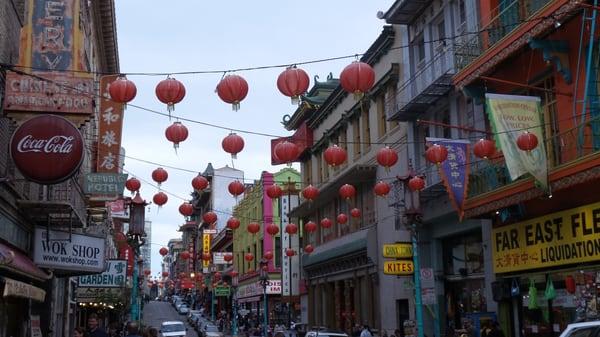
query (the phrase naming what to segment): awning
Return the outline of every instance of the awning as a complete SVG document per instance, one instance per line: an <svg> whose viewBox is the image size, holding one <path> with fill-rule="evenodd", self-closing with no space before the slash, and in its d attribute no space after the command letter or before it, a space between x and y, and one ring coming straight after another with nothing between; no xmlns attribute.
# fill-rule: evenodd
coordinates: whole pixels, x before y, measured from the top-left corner
<svg viewBox="0 0 600 337"><path fill-rule="evenodd" d="M345 183L355 184L372 181L375 179L377 167L374 165L354 165L347 171L342 173L335 177L332 177L330 181L326 184L319 186L319 195L313 202L305 201L290 212L290 216L301 218L316 212L317 209L336 198L339 192L339 188Z"/></svg>
<svg viewBox="0 0 600 337"><path fill-rule="evenodd" d="M349 234L316 247L313 253L309 254L304 254L302 257L302 266L305 267L313 265L317 263L334 259L341 256L346 256L356 252L360 252L362 251L366 252L368 239L367 237L368 233L368 229L365 229Z"/></svg>
<svg viewBox="0 0 600 337"><path fill-rule="evenodd" d="M0 270L5 270L27 277L37 280L42 281L50 279L51 275L47 274L35 265L31 259L17 250L0 243Z"/></svg>
<svg viewBox="0 0 600 337"><path fill-rule="evenodd" d="M30 299L35 300L40 302L44 302L46 293L43 289L30 285L29 284L4 277L4 286L3 297L18 297Z"/></svg>
<svg viewBox="0 0 600 337"><path fill-rule="evenodd" d="M238 299L238 303L244 303L257 302L261 301L262 297L260 296L252 296L254 297L250 297Z"/></svg>

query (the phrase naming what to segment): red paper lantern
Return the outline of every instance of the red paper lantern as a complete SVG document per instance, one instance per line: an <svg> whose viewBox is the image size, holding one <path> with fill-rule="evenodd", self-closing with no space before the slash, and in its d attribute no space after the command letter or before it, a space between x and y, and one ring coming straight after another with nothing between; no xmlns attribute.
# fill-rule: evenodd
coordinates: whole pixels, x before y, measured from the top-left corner
<svg viewBox="0 0 600 337"><path fill-rule="evenodd" d="M267 194L269 198L274 199L281 197L282 193L283 193L281 187L277 184L274 183L266 188L266 194Z"/></svg>
<svg viewBox="0 0 600 337"><path fill-rule="evenodd" d="M287 140L283 140L285 141L279 143L275 146L273 150L276 158L283 162L290 164L292 162L298 158L299 152L298 146L294 143Z"/></svg>
<svg viewBox="0 0 600 337"><path fill-rule="evenodd" d="M335 167L335 166L343 164L345 162L347 158L347 151L337 145L334 145L329 147L324 151L324 158L326 162L330 165Z"/></svg>
<svg viewBox="0 0 600 337"><path fill-rule="evenodd" d="M168 201L168 197L165 193L161 192L157 192L153 197L153 202L159 206L159 207L164 205Z"/></svg>
<svg viewBox="0 0 600 337"><path fill-rule="evenodd" d="M233 230L238 229L241 223L240 220L234 217L230 217L227 221L227 227Z"/></svg>
<svg viewBox="0 0 600 337"><path fill-rule="evenodd" d="M310 233L315 232L317 229L317 224L312 221L310 221L306 223L304 227L305 232Z"/></svg>
<svg viewBox="0 0 600 337"><path fill-rule="evenodd" d="M133 193L134 192L139 191L141 184L139 180L134 177L131 178L127 180L125 185L128 190Z"/></svg>
<svg viewBox="0 0 600 337"><path fill-rule="evenodd" d="M185 141L188 136L188 130L180 121L176 121L165 130L165 135L168 140L173 143L175 150L179 147L179 143Z"/></svg>
<svg viewBox="0 0 600 337"><path fill-rule="evenodd" d="M202 274L196 274L195 277L196 281L199 282L203 281L203 277L204 278Z"/></svg>
<svg viewBox="0 0 600 337"><path fill-rule="evenodd" d="M162 256L166 256L168 253L168 249L166 247L162 247L161 249L160 247L159 254Z"/></svg>
<svg viewBox="0 0 600 337"><path fill-rule="evenodd" d="M161 167L159 167L152 172L152 179L160 186L161 183L165 182L168 178L168 172Z"/></svg>
<svg viewBox="0 0 600 337"><path fill-rule="evenodd" d="M228 262L232 261L234 257L233 256L232 254L225 254L223 257L223 259L227 262Z"/></svg>
<svg viewBox="0 0 600 337"><path fill-rule="evenodd" d="M252 222L247 225L247 231L253 235L259 232L260 230L260 226L258 223Z"/></svg>
<svg viewBox="0 0 600 337"><path fill-rule="evenodd" d="M179 278L182 279L186 277L186 274L183 272L182 271L179 275Z"/></svg>
<svg viewBox="0 0 600 337"><path fill-rule="evenodd" d="M182 260L188 260L190 257L190 253L188 251L184 251L179 254L181 255L179 255ZM182 277L181 275L180 273L180 277ZM184 275L185 277L185 274Z"/></svg>
<svg viewBox="0 0 600 337"><path fill-rule="evenodd" d="M192 204L188 202L183 202L179 207L179 212L184 216L191 216L194 212L194 208Z"/></svg>
<svg viewBox="0 0 600 337"><path fill-rule="evenodd" d="M279 90L282 94L286 96L291 97L292 104L299 104L299 96L305 93L308 89L310 81L308 75L305 71L294 66L286 68L278 77L277 82L277 86Z"/></svg>
<svg viewBox="0 0 600 337"><path fill-rule="evenodd" d="M243 138L235 133L231 133L222 140L222 146L223 150L231 155L233 159L237 159L237 154L243 150L245 144Z"/></svg>
<svg viewBox="0 0 600 337"><path fill-rule="evenodd" d="M340 75L340 83L343 89L350 93L354 94L356 100L357 99L361 98L363 94L368 92L373 87L375 80L375 73L372 67L366 63L358 61L354 61L349 65L344 68Z"/></svg>
<svg viewBox="0 0 600 337"><path fill-rule="evenodd" d="M216 280L220 280L221 278L221 273L217 271L217 272L214 273L214 279Z"/></svg>
<svg viewBox="0 0 600 337"><path fill-rule="evenodd" d="M238 180L236 180L229 183L228 188L229 193L230 193L235 197L236 197L244 193L245 188L243 184Z"/></svg>
<svg viewBox="0 0 600 337"><path fill-rule="evenodd" d="M526 131L524 133L520 135L517 139L517 146L523 151L528 151L528 152L533 150L537 147L538 143L538 141L537 136L533 133Z"/></svg>
<svg viewBox="0 0 600 337"><path fill-rule="evenodd" d="M229 272L229 275L233 278L237 277L238 276L238 272L234 270L233 270Z"/></svg>
<svg viewBox="0 0 600 337"><path fill-rule="evenodd" d="M274 236L278 234L279 232L279 227L276 225L272 223L271 223L266 226L266 230L269 235Z"/></svg>
<svg viewBox="0 0 600 337"><path fill-rule="evenodd" d="M356 208L354 208L350 211L350 215L355 218L359 218L361 216L361 212L360 209Z"/></svg>
<svg viewBox="0 0 600 337"><path fill-rule="evenodd" d="M209 183L207 179L204 176L200 175L199 175L192 179L192 188L193 186L194 190L197 190L201 191L207 188Z"/></svg>
<svg viewBox="0 0 600 337"><path fill-rule="evenodd" d="M151 274L151 270L147 269L145 270L144 271L144 275L149 276Z"/></svg>
<svg viewBox="0 0 600 337"><path fill-rule="evenodd" d="M288 247L285 251L286 256L289 257L293 257L295 255L295 251L293 249L289 248Z"/></svg>
<svg viewBox="0 0 600 337"><path fill-rule="evenodd" d="M330 219L326 217L327 218L323 218L320 222L321 227L326 228L331 228L333 224L331 220Z"/></svg>
<svg viewBox="0 0 600 337"><path fill-rule="evenodd" d="M227 103L232 104L232 109L235 111L239 110L240 102L247 96L248 90L248 84L245 79L238 75L227 75L221 80L217 86L217 94L223 101Z"/></svg>
<svg viewBox="0 0 600 337"><path fill-rule="evenodd" d="M310 254L314 251L314 247L311 245L309 244L304 247L304 252L308 254Z"/></svg>
<svg viewBox="0 0 600 337"><path fill-rule="evenodd" d="M206 261L210 261L212 257L211 253L203 253L202 256L202 260Z"/></svg>
<svg viewBox="0 0 600 337"><path fill-rule="evenodd" d="M568 293L573 294L576 292L576 283L574 277L571 275L567 275L566 279L565 280L565 287Z"/></svg>
<svg viewBox="0 0 600 337"><path fill-rule="evenodd" d="M167 271L163 271L162 273L162 277L165 278L169 276L169 272Z"/></svg>
<svg viewBox="0 0 600 337"><path fill-rule="evenodd" d="M419 176L413 176L408 182L408 187L413 191L421 191L425 186L425 182L423 178Z"/></svg>
<svg viewBox="0 0 600 337"><path fill-rule="evenodd" d="M251 253L247 253L244 255L244 259L249 262L251 262L254 258L253 254Z"/></svg>
<svg viewBox="0 0 600 337"><path fill-rule="evenodd" d="M263 256L266 260L270 260L269 261L273 259L274 255L272 251L266 251Z"/></svg>
<svg viewBox="0 0 600 337"><path fill-rule="evenodd" d="M391 189L388 183L381 181L379 181L379 182L375 184L374 189L375 194L382 197L387 196Z"/></svg>
<svg viewBox="0 0 600 337"><path fill-rule="evenodd" d="M292 235L296 234L298 230L298 226L295 224L291 223L285 226L285 232L290 235Z"/></svg>
<svg viewBox="0 0 600 337"><path fill-rule="evenodd" d="M494 155L496 151L495 145L493 141L492 140L484 139L480 139L474 144L473 151L475 155L479 158L487 159Z"/></svg>
<svg viewBox="0 0 600 337"><path fill-rule="evenodd" d="M117 79L110 83L108 90L112 101L125 104L133 100L137 93L137 89L135 83L120 75Z"/></svg>
<svg viewBox="0 0 600 337"><path fill-rule="evenodd" d="M319 190L311 184L302 190L302 194L304 198L310 200L310 201L314 201L318 196L319 194Z"/></svg>
<svg viewBox="0 0 600 337"><path fill-rule="evenodd" d="M344 198L345 199L349 199L355 196L356 192L356 190L353 185L347 184L345 184L340 187L339 192L340 197Z"/></svg>
<svg viewBox="0 0 600 337"><path fill-rule="evenodd" d="M336 219L338 224L346 224L348 220L348 219L347 215L343 213L340 213L337 217Z"/></svg>
<svg viewBox="0 0 600 337"><path fill-rule="evenodd" d="M167 109L169 113L174 110L174 105L182 101L185 96L186 92L184 85L179 81L173 78L168 77L168 78L159 82L156 87L155 92L157 97L162 103L167 104Z"/></svg>
<svg viewBox="0 0 600 337"><path fill-rule="evenodd" d="M398 154L394 150L387 146L385 147L380 149L377 153L376 158L378 163L382 166L389 170L389 168L397 163L398 159Z"/></svg>
<svg viewBox="0 0 600 337"><path fill-rule="evenodd" d="M439 165L447 159L448 153L448 152L445 146L438 144L434 144L428 148L425 152L425 156L428 161L437 165Z"/></svg>
<svg viewBox="0 0 600 337"><path fill-rule="evenodd" d="M216 213L212 211L207 211L209 212L205 212L202 217L204 223L211 224L217 222L218 218Z"/></svg>

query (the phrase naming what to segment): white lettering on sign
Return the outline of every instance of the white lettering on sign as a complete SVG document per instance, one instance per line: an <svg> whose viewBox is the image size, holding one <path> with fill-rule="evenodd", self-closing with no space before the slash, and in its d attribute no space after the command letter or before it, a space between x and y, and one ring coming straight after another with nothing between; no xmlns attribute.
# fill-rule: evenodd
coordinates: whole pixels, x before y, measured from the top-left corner
<svg viewBox="0 0 600 337"><path fill-rule="evenodd" d="M30 152L57 153L61 153L66 154L71 153L73 148L73 144L74 136L69 136L71 137L57 135L52 137L48 139L36 139L31 135L27 135L18 142L17 151L23 153Z"/></svg>

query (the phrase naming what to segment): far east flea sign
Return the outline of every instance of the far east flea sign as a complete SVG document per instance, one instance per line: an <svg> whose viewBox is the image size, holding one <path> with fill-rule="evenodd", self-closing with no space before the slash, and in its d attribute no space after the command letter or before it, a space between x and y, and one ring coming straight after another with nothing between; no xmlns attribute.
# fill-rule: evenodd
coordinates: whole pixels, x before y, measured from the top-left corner
<svg viewBox="0 0 600 337"><path fill-rule="evenodd" d="M103 273L90 275L80 276L78 280L78 287L109 288L116 288L124 286L126 282L127 262L126 260L108 260L106 269Z"/></svg>

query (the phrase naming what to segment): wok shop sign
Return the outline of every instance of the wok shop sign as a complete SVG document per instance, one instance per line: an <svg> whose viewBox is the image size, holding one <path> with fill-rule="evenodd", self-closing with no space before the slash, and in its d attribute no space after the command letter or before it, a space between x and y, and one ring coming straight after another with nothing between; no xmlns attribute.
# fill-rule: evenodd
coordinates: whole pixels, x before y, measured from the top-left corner
<svg viewBox="0 0 600 337"><path fill-rule="evenodd" d="M594 261L597 261L600 254L600 203L595 203L576 208L554 213L522 222L493 229L492 234L493 256L494 273L500 273L539 268L543 268Z"/></svg>
<svg viewBox="0 0 600 337"><path fill-rule="evenodd" d="M36 228L34 238L34 260L35 264L41 267L57 270L61 270L93 272L103 272L105 269L105 239L93 236L50 230L43 228Z"/></svg>

